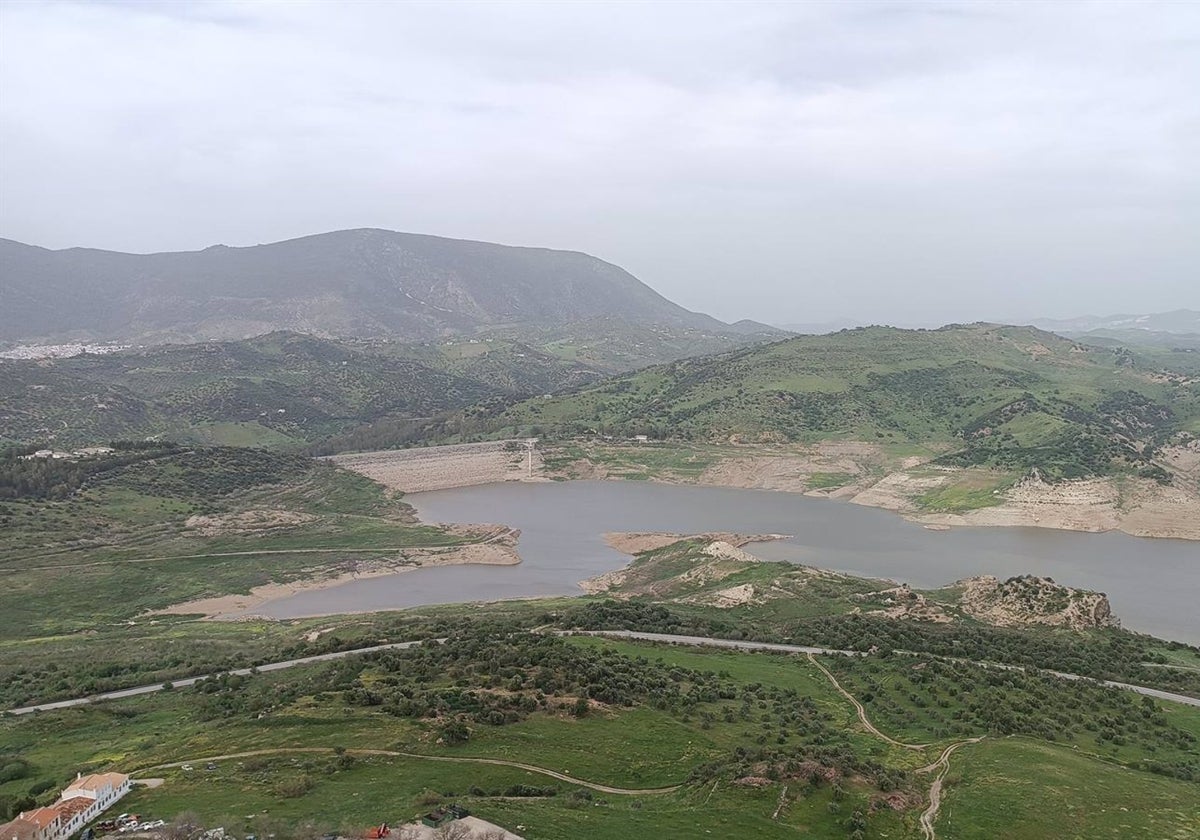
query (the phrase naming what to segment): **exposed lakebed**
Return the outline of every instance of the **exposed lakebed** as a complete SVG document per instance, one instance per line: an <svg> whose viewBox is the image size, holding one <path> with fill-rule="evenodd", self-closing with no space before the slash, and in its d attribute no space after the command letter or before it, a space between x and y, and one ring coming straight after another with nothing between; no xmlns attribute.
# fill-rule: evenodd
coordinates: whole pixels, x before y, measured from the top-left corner
<svg viewBox="0 0 1200 840"><path fill-rule="evenodd" d="M1192 541L1138 538L1119 533L1094 534L1035 528L959 528L935 532L883 510L789 493L620 481L579 481L544 483L505 483L413 494L406 497L426 523L501 523L520 529L520 566L453 566L419 569L397 575L353 581L268 602L256 611L278 618L402 608L426 604L579 594L579 581L623 566L630 559L605 545L602 534L615 531L787 533L793 538L751 547L756 556L906 582L921 588L937 587L968 576L991 574L1003 578L1020 574L1047 575L1066 585L1108 593L1113 610L1126 627L1165 638L1200 644L1200 544Z"/></svg>

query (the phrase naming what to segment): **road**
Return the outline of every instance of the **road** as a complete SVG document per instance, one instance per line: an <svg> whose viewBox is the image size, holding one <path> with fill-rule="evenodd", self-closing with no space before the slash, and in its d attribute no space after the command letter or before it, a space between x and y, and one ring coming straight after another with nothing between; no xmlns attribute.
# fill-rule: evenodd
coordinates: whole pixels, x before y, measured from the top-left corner
<svg viewBox="0 0 1200 840"><path fill-rule="evenodd" d="M579 634L609 636L686 645L824 655L846 655L861 656L866 654L859 651L852 651L794 645L719 639L704 637L613 630L609 631L575 631ZM1154 698L1196 707L1200 707L1200 698L1168 692L1152 688L1054 671L1041 671L1062 679L1075 680L1090 680L1109 687L1123 689ZM1027 670L1024 666L994 663L946 657L931 657L981 666L1011 670ZM907 655L928 655L904 651L896 652Z"/></svg>
<svg viewBox="0 0 1200 840"><path fill-rule="evenodd" d="M580 635L606 636L667 643L741 650L823 655L842 655L863 656L862 652L794 645L631 631L570 631ZM247 675L253 670L268 672L355 655L391 649L400 649L422 644L422 639L330 653L170 681L173 687L186 687L208 678L224 673ZM9 714L22 715L34 712L68 708L152 693L163 690L163 684L159 683L77 698L7 710ZM1111 687L1125 689L1158 699L1200 707L1200 699L1151 688L1110 681L1096 681ZM1022 670L1020 666L975 662L979 666ZM1047 672L1064 679L1085 680L1090 678L1057 672Z"/></svg>
<svg viewBox="0 0 1200 840"><path fill-rule="evenodd" d="M248 675L254 672L271 672L304 665L335 660L355 655L394 649L406 649L428 641L441 642L445 639L428 640L416 640L334 652L238 669L169 681L170 686L179 688L191 686L203 680L225 673L236 675ZM77 698L7 710L9 714L23 715L35 712L68 708L148 694L164 690L164 682Z"/></svg>

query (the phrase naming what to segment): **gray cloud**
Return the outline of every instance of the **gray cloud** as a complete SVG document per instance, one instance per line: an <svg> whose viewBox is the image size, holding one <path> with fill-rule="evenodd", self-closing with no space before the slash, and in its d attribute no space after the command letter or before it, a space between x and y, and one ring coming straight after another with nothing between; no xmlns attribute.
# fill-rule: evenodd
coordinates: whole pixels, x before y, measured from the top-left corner
<svg viewBox="0 0 1200 840"><path fill-rule="evenodd" d="M788 322L839 317L910 323L1200 306L1200 5L1184 3L960 3L652 4L126 3L8 3L0 5L0 234L49 247L79 245L141 251L251 244L337 228L367 226L583 250L624 265L671 298L722 317Z"/></svg>

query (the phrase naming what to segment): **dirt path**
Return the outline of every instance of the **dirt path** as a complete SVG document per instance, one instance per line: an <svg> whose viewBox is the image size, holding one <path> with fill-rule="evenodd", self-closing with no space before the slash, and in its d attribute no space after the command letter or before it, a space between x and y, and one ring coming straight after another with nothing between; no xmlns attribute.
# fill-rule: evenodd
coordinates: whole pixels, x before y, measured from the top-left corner
<svg viewBox="0 0 1200 840"><path fill-rule="evenodd" d="M626 789L586 781L542 767L507 760L460 756L439 756L378 749L347 749L345 753L355 755L374 755L456 763L474 763L510 767L536 773L600 792L621 795L655 795L671 793L679 789L680 785L647 789ZM181 767L185 764L195 764L283 753L333 753L333 748L301 747L254 750L246 752L204 757L155 765L147 769L165 769Z"/></svg>
<svg viewBox="0 0 1200 840"><path fill-rule="evenodd" d="M931 785L929 793L929 805L920 818L920 827L925 840L935 840L936 836L934 828L934 823L940 809L941 801L941 794L943 781L949 770L949 758L957 749L967 744L976 743L983 740L982 736L955 743L947 747L937 761L916 771L920 773L931 772L940 766L940 770Z"/></svg>
<svg viewBox="0 0 1200 840"><path fill-rule="evenodd" d="M928 796L929 805L920 818L920 826L924 840L936 840L934 823L940 810L943 781L949 770L949 758L960 747L983 740L983 735L954 743L946 747L938 759L932 763L916 770L917 773L924 774L938 771L931 784ZM862 705L856 698L843 688L831 672L818 662L813 653L808 653L809 660L827 676L835 688L853 704L864 727L873 734L892 745L911 750L923 750L933 745L928 744L920 745L902 743L882 733L870 722Z"/></svg>
<svg viewBox="0 0 1200 840"><path fill-rule="evenodd" d="M856 709L859 719L867 730L884 741L901 748L917 751L923 751L932 745L929 744L909 744L898 741L884 734L873 725L868 718L864 707L855 697L843 688L833 674L816 660L814 653L809 653L808 657L812 664L822 671L831 682L834 687L838 691L852 703Z"/></svg>

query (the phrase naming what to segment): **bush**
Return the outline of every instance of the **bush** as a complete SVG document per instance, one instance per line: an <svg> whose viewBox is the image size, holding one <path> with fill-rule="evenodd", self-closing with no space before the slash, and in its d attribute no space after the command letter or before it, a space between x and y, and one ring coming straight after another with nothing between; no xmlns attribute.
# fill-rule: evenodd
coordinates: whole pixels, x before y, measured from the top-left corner
<svg viewBox="0 0 1200 840"><path fill-rule="evenodd" d="M274 793L281 798L299 798L304 796L312 790L315 785L314 781L307 774L282 781L275 786Z"/></svg>

